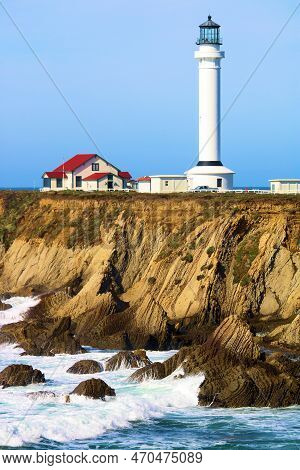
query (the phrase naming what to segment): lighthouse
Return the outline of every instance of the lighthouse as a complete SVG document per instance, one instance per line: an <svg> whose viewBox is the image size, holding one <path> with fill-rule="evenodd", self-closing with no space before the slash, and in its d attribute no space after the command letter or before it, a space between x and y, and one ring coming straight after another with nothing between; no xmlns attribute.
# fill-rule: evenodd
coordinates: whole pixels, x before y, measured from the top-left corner
<svg viewBox="0 0 300 470"><path fill-rule="evenodd" d="M196 43L199 47L195 54L195 58L198 62L199 68L199 148L198 161L197 165L186 172L189 189L194 189L198 187L219 188L219 190L225 190L232 189L234 172L223 165L221 159L221 111L220 88L221 60L225 57L225 53L219 49L222 44L220 33L220 26L212 20L211 16L208 16L208 20L200 25L200 36Z"/></svg>

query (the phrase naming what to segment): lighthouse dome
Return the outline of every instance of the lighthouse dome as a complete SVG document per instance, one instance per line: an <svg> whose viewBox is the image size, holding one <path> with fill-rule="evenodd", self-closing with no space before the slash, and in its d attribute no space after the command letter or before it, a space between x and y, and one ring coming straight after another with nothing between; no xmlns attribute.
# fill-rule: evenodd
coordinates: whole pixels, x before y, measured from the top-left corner
<svg viewBox="0 0 300 470"><path fill-rule="evenodd" d="M208 19L208 20L200 25L199 27L202 28L220 28L220 25L219 25L213 21L212 22L212 18L209 14Z"/></svg>

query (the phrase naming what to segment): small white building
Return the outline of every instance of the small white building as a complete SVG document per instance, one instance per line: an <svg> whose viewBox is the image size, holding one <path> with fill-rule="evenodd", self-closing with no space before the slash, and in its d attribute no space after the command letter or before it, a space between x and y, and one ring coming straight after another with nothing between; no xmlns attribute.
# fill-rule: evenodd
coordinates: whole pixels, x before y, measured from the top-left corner
<svg viewBox="0 0 300 470"><path fill-rule="evenodd" d="M151 180L150 176L145 176L137 179L137 184L138 184L137 188L138 192L145 193L151 193Z"/></svg>
<svg viewBox="0 0 300 470"><path fill-rule="evenodd" d="M300 194L300 179L271 179L273 180L269 180L270 184L270 189L272 193L279 194Z"/></svg>
<svg viewBox="0 0 300 470"><path fill-rule="evenodd" d="M155 175L151 176L147 176L138 178L138 192L145 193L162 193L187 192L187 179L185 175Z"/></svg>

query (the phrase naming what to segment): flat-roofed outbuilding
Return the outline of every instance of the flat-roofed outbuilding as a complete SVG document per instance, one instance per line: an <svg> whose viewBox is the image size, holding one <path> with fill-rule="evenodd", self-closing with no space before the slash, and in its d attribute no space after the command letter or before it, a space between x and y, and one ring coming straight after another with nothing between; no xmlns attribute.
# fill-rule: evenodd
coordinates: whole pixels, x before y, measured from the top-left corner
<svg viewBox="0 0 300 470"><path fill-rule="evenodd" d="M272 193L281 194L300 194L300 179L271 179L273 180L269 180L270 184L270 189Z"/></svg>

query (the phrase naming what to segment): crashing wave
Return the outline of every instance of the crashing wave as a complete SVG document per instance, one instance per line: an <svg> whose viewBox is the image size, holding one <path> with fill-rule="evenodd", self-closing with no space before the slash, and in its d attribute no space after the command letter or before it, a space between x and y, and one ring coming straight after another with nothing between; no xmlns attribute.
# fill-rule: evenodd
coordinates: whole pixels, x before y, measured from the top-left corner
<svg viewBox="0 0 300 470"><path fill-rule="evenodd" d="M36 306L40 302L40 298L36 297L12 297L8 299L2 300L0 301L4 304L11 305L11 308L0 312L0 327L6 324L13 323L23 320L25 313L32 307Z"/></svg>

